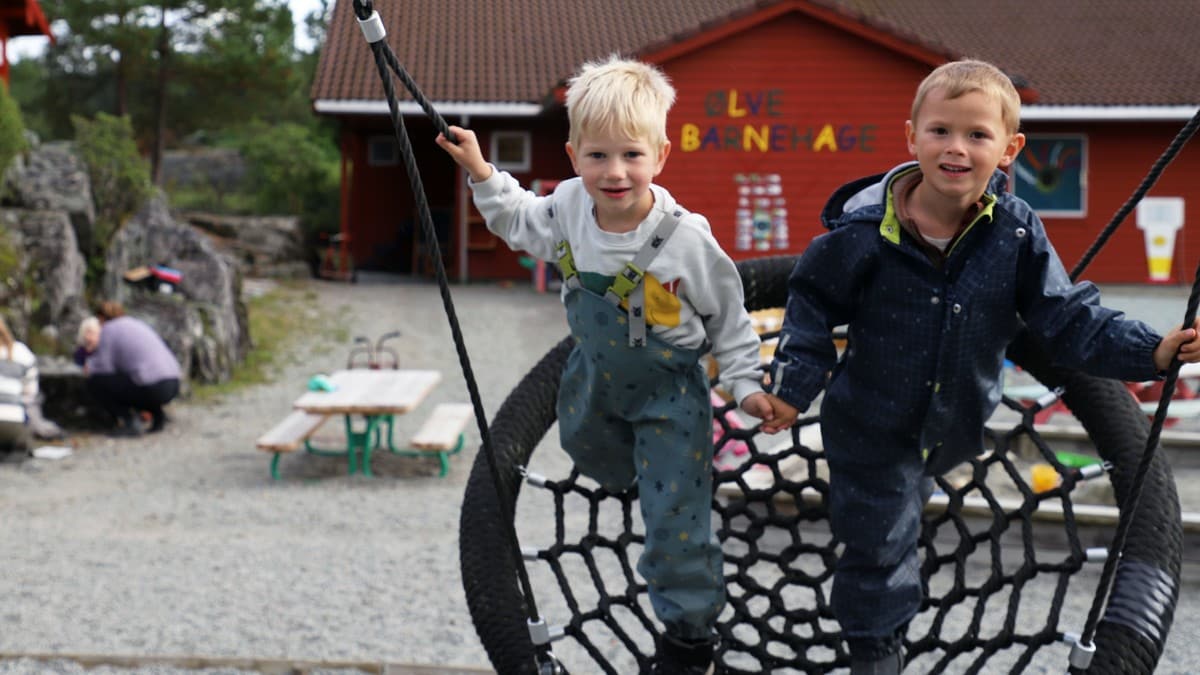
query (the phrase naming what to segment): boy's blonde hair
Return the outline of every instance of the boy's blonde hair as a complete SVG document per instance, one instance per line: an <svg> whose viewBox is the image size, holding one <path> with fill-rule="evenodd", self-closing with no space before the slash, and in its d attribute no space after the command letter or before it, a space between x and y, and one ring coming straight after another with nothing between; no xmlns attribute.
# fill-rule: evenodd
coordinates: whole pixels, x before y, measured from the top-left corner
<svg viewBox="0 0 1200 675"><path fill-rule="evenodd" d="M1017 133L1020 120L1020 97L1010 78L994 65L978 60L964 59L941 65L928 75L919 86L912 105L911 118L916 123L919 109L930 92L935 89L942 90L946 99L954 99L970 92L980 92L1000 104L1002 120L1009 134Z"/></svg>
<svg viewBox="0 0 1200 675"><path fill-rule="evenodd" d="M654 66L613 54L605 60L585 63L574 77L569 80L566 96L566 105L570 124L569 143L578 148L582 134L609 133L624 135L632 139L643 139L659 149L667 142L666 117L675 100L675 91L665 74Z"/></svg>

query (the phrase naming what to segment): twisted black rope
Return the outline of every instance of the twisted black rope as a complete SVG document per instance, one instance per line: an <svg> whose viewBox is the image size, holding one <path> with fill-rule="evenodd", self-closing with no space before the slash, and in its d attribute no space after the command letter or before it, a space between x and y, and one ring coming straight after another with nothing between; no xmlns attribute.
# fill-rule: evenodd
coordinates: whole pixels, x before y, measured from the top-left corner
<svg viewBox="0 0 1200 675"><path fill-rule="evenodd" d="M1178 359L1174 359L1168 371L1146 444L1137 468L1130 494L1128 507L1121 509L1117 528L1109 548L1101 577L1080 641L1081 646L1090 647L1098 626L1100 615L1111 592L1117 564L1122 554L1127 536L1137 510L1146 476L1154 456L1167 415L1169 403L1174 393L1181 364ZM1070 274L1072 281L1077 280L1119 226L1146 194L1200 126L1200 108L1184 126L1154 164L1134 193L1120 208ZM1200 300L1200 266L1198 266L1182 324L1186 328L1194 322Z"/></svg>
<svg viewBox="0 0 1200 675"><path fill-rule="evenodd" d="M453 304L436 232L410 140L400 112L394 86L388 72L390 66L437 128L447 138L456 141L447 124L403 68L385 40L381 39L370 44L385 93L397 140L418 209L423 232L430 245L428 252L433 262L445 312L447 316L481 437L483 452L487 458L497 492L500 496L501 520L507 530L510 552L518 574L528 618L531 624L540 622L531 584L521 555L514 519L503 483L495 478L500 475L493 451L490 434L477 385ZM361 21L370 21L375 14L371 0L354 0L353 6L356 17ZM548 650L548 645L535 645L541 658Z"/></svg>
<svg viewBox="0 0 1200 675"><path fill-rule="evenodd" d="M1111 590L1116 568L1141 497L1142 488L1154 456L1167 415L1169 403L1173 396L1182 362L1175 358L1168 370L1163 389L1150 430L1146 446L1138 464L1131 490L1127 507L1121 509L1117 529L1111 542L1093 604L1090 610L1081 639L1082 644L1090 645L1096 629L1104 602ZM1200 265L1198 265L1182 326L1189 326L1194 322L1200 302Z"/></svg>

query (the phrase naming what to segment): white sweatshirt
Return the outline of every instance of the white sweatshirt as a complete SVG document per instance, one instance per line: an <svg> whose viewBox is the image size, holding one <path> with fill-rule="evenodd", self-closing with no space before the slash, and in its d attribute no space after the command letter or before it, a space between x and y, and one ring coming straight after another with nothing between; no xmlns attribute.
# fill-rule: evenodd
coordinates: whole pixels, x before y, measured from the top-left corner
<svg viewBox="0 0 1200 675"><path fill-rule="evenodd" d="M680 224L645 271L647 323L653 333L671 344L690 349L701 348L707 339L719 368L721 384L739 403L751 393L762 391L758 337L745 310L743 288L734 263L717 243L704 216L684 211ZM475 205L486 220L488 228L513 248L550 262L557 262L556 244L564 239L570 244L576 270L612 277L622 270L654 232L666 213L681 208L663 187L651 185L655 206L635 230L625 233L603 232L594 219L594 204L578 177L559 183L553 193L542 198L524 189L509 173L494 169L488 180L471 184Z"/></svg>
<svg viewBox="0 0 1200 675"><path fill-rule="evenodd" d="M14 340L11 352L0 345L0 421L22 423L26 422L26 407L36 402L38 393L38 373L36 356L22 343Z"/></svg>

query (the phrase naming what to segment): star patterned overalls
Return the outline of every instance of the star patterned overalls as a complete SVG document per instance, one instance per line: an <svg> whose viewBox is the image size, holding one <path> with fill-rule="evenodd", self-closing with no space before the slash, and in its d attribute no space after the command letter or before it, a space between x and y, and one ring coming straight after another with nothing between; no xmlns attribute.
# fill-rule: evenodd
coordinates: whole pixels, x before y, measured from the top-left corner
<svg viewBox="0 0 1200 675"><path fill-rule="evenodd" d="M666 215L648 242L615 278L603 295L584 286L574 265L569 243L558 244L559 265L568 289L564 301L575 344L562 375L557 406L561 442L580 472L616 493L637 484L646 543L637 565L655 612L671 634L686 639L707 639L724 602L721 550L710 529L712 494L712 415L707 378L699 362L702 350L677 347L645 330L643 272L677 226L681 212ZM627 299L629 312L619 306Z"/></svg>

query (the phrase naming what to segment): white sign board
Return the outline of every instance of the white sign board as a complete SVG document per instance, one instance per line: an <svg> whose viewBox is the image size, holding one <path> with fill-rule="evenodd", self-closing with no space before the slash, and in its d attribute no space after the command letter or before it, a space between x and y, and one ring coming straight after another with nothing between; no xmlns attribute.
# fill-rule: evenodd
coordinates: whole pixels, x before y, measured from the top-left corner
<svg viewBox="0 0 1200 675"><path fill-rule="evenodd" d="M1184 223L1184 199L1180 197L1145 197L1139 203L1137 209L1137 227L1143 231L1148 265L1149 278L1150 282L1169 282L1171 278L1172 259L1175 247L1176 232L1182 228Z"/></svg>
<svg viewBox="0 0 1200 675"><path fill-rule="evenodd" d="M1181 228L1184 222L1184 199L1180 197L1144 197L1137 206L1137 226L1141 229L1158 227Z"/></svg>

